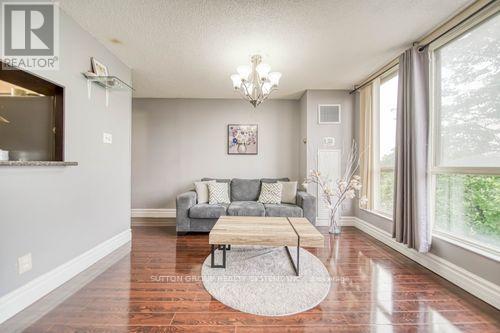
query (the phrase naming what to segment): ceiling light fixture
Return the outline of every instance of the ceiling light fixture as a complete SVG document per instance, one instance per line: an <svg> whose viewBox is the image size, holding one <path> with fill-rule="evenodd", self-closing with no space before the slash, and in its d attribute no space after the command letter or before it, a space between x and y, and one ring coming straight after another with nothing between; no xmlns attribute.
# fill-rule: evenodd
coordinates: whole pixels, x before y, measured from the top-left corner
<svg viewBox="0 0 500 333"><path fill-rule="evenodd" d="M270 72L271 68L268 64L262 62L262 57L259 55L253 55L251 58L251 66L246 65L238 66L237 70L238 74L231 75L234 90L239 92L245 100L249 101L255 108L268 98L273 91L277 89L282 74L278 72Z"/></svg>

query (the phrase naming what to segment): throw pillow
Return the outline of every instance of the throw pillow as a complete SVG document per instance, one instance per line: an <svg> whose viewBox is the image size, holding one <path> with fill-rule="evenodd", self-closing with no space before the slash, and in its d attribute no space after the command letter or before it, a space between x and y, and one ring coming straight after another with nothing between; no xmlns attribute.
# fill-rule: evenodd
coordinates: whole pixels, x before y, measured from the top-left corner
<svg viewBox="0 0 500 333"><path fill-rule="evenodd" d="M209 202L209 194L207 184L210 183L215 183L215 179L210 181L204 181L196 182L194 183L195 187L195 190L197 194L197 202L198 204L207 203Z"/></svg>
<svg viewBox="0 0 500 333"><path fill-rule="evenodd" d="M283 203L296 204L296 200L297 188L298 184L297 181L285 182L278 181L280 182L277 182L282 184L282 189L281 202Z"/></svg>
<svg viewBox="0 0 500 333"><path fill-rule="evenodd" d="M228 204L230 203L229 194L229 188L227 183L223 183L211 182L207 184L208 188L209 196L209 204Z"/></svg>
<svg viewBox="0 0 500 333"><path fill-rule="evenodd" d="M281 183L262 183L261 188L260 196L259 197L258 202L265 204L280 204L281 202L281 198L283 186Z"/></svg>

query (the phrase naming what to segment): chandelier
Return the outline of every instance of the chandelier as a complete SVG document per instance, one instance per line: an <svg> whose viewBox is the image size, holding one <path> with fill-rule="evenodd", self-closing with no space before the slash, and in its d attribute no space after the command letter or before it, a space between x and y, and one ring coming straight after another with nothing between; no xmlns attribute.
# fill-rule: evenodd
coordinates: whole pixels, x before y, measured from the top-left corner
<svg viewBox="0 0 500 333"><path fill-rule="evenodd" d="M251 67L247 65L238 66L237 69L238 74L231 75L234 90L239 92L245 100L249 101L255 108L268 98L271 93L277 89L282 74L278 72L270 72L271 66L262 62L262 57L259 55L253 55L251 58Z"/></svg>

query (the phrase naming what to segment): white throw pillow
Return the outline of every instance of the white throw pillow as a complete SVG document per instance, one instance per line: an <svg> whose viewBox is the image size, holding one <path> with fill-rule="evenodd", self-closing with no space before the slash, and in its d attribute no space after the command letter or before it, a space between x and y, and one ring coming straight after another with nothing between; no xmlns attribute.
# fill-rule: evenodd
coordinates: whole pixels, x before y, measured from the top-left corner
<svg viewBox="0 0 500 333"><path fill-rule="evenodd" d="M281 203L281 199L282 191L283 187L281 183L262 183L261 188L260 196L259 197L258 202L265 204L279 204Z"/></svg>
<svg viewBox="0 0 500 333"><path fill-rule="evenodd" d="M195 190L197 194L197 202L198 204L207 203L209 202L209 193L207 185L209 183L213 183L217 182L214 180L210 180L212 181L205 181L195 182L194 184L195 186Z"/></svg>
<svg viewBox="0 0 500 333"><path fill-rule="evenodd" d="M278 183L282 184L282 188L281 201L283 203L296 204L296 200L297 188L298 184L297 181L285 182L279 181Z"/></svg>
<svg viewBox="0 0 500 333"><path fill-rule="evenodd" d="M211 183L207 183L209 195L209 204L228 204L230 203L229 194L229 188L228 183L219 183L215 182Z"/></svg>

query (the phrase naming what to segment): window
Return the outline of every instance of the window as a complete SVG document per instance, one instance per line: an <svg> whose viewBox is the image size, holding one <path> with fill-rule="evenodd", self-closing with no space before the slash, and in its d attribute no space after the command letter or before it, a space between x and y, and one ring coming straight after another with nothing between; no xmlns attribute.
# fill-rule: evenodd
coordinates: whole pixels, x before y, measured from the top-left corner
<svg viewBox="0 0 500 333"><path fill-rule="evenodd" d="M432 45L431 79L432 140L431 170L432 176L431 191L432 213L435 235L446 236L472 246L486 247L496 254L500 254L500 14L481 19L484 20L474 26L455 31L450 37Z"/></svg>
<svg viewBox="0 0 500 333"><path fill-rule="evenodd" d="M398 85L398 79L397 72L393 71L379 81L377 79L374 84L374 109L373 154L373 167L372 171L373 181L373 209L383 215L392 216L393 210L394 177L395 157L396 117Z"/></svg>

